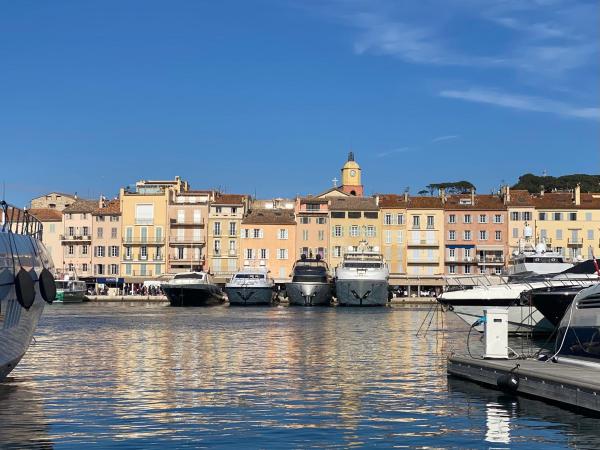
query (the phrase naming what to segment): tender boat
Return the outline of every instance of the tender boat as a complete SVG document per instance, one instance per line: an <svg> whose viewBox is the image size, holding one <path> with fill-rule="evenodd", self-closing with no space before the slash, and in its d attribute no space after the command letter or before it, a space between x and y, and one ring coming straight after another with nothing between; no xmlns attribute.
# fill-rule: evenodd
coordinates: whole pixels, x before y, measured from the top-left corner
<svg viewBox="0 0 600 450"><path fill-rule="evenodd" d="M286 283L286 292L290 305L312 306L321 305L330 305L332 298L332 286L329 275L327 264L318 256L312 260L303 255L294 265L291 282Z"/></svg>
<svg viewBox="0 0 600 450"><path fill-rule="evenodd" d="M511 282L506 281L500 284L475 286L463 289L447 291L437 297L438 302L453 312L472 327L484 314L484 309L490 307L507 307L509 313L508 322L509 333L551 333L555 327L551 322L545 319L542 313L535 308L523 294L531 290L556 287L571 287L581 289L588 287L598 282L598 276L594 274L593 266L587 261L580 264L591 270L586 271L577 265L559 274L552 276L534 276ZM479 331L483 331L483 326L479 325L475 327Z"/></svg>
<svg viewBox="0 0 600 450"><path fill-rule="evenodd" d="M0 205L2 216L0 220L0 380L4 379L14 368L24 355L30 343L45 305L53 301L56 294L54 279L54 266L48 251L42 243L42 225L25 211L13 207L2 201Z"/></svg>
<svg viewBox="0 0 600 450"><path fill-rule="evenodd" d="M273 302L275 291L275 284L272 278L268 276L268 271L265 267L257 268L252 268L248 267L234 274L229 282L225 285L225 289L230 305L268 305Z"/></svg>
<svg viewBox="0 0 600 450"><path fill-rule="evenodd" d="M162 283L161 287L168 299L171 306L205 306L219 304L225 302L225 296L221 289L213 282L212 278L208 273L202 272L185 272L176 274L172 280Z"/></svg>
<svg viewBox="0 0 600 450"><path fill-rule="evenodd" d="M555 361L596 368L600 368L600 283L582 290L576 296L563 317L560 323L555 344Z"/></svg>
<svg viewBox="0 0 600 450"><path fill-rule="evenodd" d="M67 274L63 280L56 280L56 291L57 289L55 303L61 303L65 304L70 303L80 303L85 300L86 288L85 282L76 279L68 275Z"/></svg>
<svg viewBox="0 0 600 450"><path fill-rule="evenodd" d="M389 299L389 270L383 258L376 247L370 250L366 243L362 243L356 251L351 248L344 255L342 263L336 268L335 285L335 294L339 305L346 306L379 306L386 305Z"/></svg>

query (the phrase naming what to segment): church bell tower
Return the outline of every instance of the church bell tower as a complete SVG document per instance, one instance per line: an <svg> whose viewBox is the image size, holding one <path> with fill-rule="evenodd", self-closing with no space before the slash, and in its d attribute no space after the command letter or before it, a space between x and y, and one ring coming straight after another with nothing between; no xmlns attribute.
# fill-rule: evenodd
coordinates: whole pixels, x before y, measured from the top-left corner
<svg viewBox="0 0 600 450"><path fill-rule="evenodd" d="M342 191L348 194L356 196L363 196L364 189L361 183L361 170L359 165L355 161L353 152L349 152L348 159L341 170L342 180L342 185L341 187Z"/></svg>

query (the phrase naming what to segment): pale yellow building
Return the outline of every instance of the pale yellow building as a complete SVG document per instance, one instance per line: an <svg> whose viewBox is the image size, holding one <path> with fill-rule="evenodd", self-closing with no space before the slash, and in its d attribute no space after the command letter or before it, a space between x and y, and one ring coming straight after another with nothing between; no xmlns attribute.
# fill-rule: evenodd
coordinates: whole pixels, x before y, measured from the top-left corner
<svg viewBox="0 0 600 450"><path fill-rule="evenodd" d="M390 278L396 278L400 275L406 275L406 224L408 195L385 194L379 196L380 218L380 225L382 232L381 243L382 241L382 252L390 271Z"/></svg>
<svg viewBox="0 0 600 450"><path fill-rule="evenodd" d="M376 198L368 197L361 197L347 196L331 198L328 206L330 227L329 250L330 269L334 269L342 260L345 253L351 249L357 250L361 242L365 241L367 246L371 248L381 248L381 238L379 214L379 209Z"/></svg>
<svg viewBox="0 0 600 450"><path fill-rule="evenodd" d="M444 211L442 198L436 197L416 197L408 196L406 219L406 252L407 275L413 277L438 277L444 273Z"/></svg>
<svg viewBox="0 0 600 450"><path fill-rule="evenodd" d="M43 227L42 240L52 259L56 268L62 268L63 254L61 239L61 235L63 234L62 217L63 217L61 211L57 209L45 208L37 208L35 209L29 209L28 212L34 217L41 222Z"/></svg>
<svg viewBox="0 0 600 450"><path fill-rule="evenodd" d="M167 238L169 230L168 204L171 191L180 192L189 190L188 183L177 177L172 181L148 181L144 180L137 183L134 190L126 189L121 189L120 194L122 229L121 273L125 278L125 283L139 283L162 275L166 272L167 264Z"/></svg>
<svg viewBox="0 0 600 450"><path fill-rule="evenodd" d="M60 211L64 210L65 208L74 203L77 199L77 195L70 194L58 192L52 192L32 199L30 203L31 209L54 209Z"/></svg>
<svg viewBox="0 0 600 450"><path fill-rule="evenodd" d="M234 194L216 194L214 200L209 204L207 239L207 270L216 277L217 281L224 282L239 270L241 262L240 243L240 232L242 220L248 207L249 196Z"/></svg>

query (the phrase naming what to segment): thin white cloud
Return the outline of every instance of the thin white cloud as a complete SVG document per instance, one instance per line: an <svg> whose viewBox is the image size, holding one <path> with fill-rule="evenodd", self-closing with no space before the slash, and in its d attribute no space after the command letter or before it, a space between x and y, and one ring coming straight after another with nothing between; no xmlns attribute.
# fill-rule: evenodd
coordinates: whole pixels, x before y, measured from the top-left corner
<svg viewBox="0 0 600 450"><path fill-rule="evenodd" d="M535 112L550 113L562 116L588 119L600 121L600 108L592 107L577 107L561 102L539 97L528 96L506 93L495 90L475 88L464 90L443 90L438 94L442 97L487 104L508 108Z"/></svg>
<svg viewBox="0 0 600 450"><path fill-rule="evenodd" d="M401 147L403 148L399 148L388 151L383 152L376 154L377 158L381 158L389 156L395 154L400 153L404 153L408 152L412 150L410 147Z"/></svg>
<svg viewBox="0 0 600 450"><path fill-rule="evenodd" d="M451 140L457 139L460 137L457 135L447 135L443 136L440 136L433 139L430 141L433 143L441 142Z"/></svg>

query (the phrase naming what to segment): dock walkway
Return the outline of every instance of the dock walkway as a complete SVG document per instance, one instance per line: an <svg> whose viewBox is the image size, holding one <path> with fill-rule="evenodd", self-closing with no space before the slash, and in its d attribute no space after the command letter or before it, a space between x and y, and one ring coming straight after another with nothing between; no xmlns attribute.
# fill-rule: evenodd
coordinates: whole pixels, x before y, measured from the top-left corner
<svg viewBox="0 0 600 450"><path fill-rule="evenodd" d="M447 370L448 374L486 385L498 389L497 381L499 376L512 372L518 376L519 382L516 393L534 397L541 400L600 413L600 371L593 368L533 360L501 360L479 359L469 357L453 355L448 360Z"/></svg>

